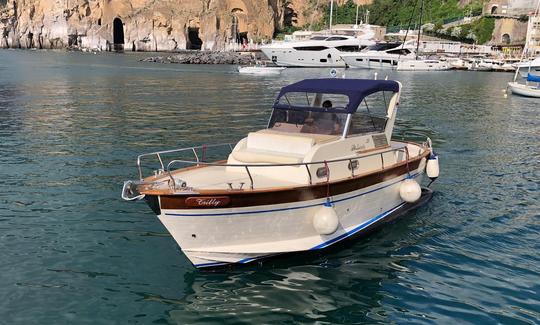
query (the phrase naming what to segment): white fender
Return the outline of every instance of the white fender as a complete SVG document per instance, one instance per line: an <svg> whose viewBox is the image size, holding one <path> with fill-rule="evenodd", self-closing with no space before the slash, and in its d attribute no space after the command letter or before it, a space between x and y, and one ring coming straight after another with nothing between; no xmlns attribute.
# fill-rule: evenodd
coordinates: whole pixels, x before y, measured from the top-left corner
<svg viewBox="0 0 540 325"><path fill-rule="evenodd" d="M430 155L427 161L426 168L426 172L427 176L431 179L436 179L439 175L439 165L438 156L434 154Z"/></svg>
<svg viewBox="0 0 540 325"><path fill-rule="evenodd" d="M421 197L421 188L419 184L413 179L406 179L401 183L400 188L400 197L405 201L410 203L415 202Z"/></svg>
<svg viewBox="0 0 540 325"><path fill-rule="evenodd" d="M337 230L339 222L337 215L334 209L330 203L326 203L319 208L318 208L313 217L313 221L312 222L314 227L318 234L323 235L328 235L333 233Z"/></svg>

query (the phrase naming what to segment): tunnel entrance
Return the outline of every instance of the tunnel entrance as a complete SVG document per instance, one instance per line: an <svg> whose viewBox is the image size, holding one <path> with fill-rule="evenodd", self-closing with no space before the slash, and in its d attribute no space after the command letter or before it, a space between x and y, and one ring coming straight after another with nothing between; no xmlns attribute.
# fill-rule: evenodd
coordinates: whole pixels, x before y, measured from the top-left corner
<svg viewBox="0 0 540 325"><path fill-rule="evenodd" d="M203 43L199 36L199 28L197 27L188 27L188 41L186 45L186 49L199 50L202 48L202 43Z"/></svg>
<svg viewBox="0 0 540 325"><path fill-rule="evenodd" d="M113 49L116 51L123 51L124 49L124 35L123 24L120 18L115 18L113 21Z"/></svg>

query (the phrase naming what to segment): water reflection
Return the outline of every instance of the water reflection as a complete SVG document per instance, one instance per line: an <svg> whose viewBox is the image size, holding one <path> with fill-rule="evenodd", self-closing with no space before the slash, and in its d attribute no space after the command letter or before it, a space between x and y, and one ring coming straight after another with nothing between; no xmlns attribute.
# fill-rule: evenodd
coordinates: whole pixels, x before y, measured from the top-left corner
<svg viewBox="0 0 540 325"><path fill-rule="evenodd" d="M354 319L358 321L388 323L390 312L385 305L385 287L390 283L399 282L402 273L412 273L416 271L407 266L409 261L416 261L422 258L415 246L424 240L424 236L432 236L433 232L423 234L414 230L426 228L425 220L415 214L411 214L405 219L364 239L346 242L322 254L318 253L286 256L263 261L257 264L214 271L194 271L184 274L185 288L181 298L168 312L170 319L176 323L201 321L200 316L204 315L202 321L210 323L225 319L227 323L250 322L309 322L318 321L334 323L341 319Z"/></svg>

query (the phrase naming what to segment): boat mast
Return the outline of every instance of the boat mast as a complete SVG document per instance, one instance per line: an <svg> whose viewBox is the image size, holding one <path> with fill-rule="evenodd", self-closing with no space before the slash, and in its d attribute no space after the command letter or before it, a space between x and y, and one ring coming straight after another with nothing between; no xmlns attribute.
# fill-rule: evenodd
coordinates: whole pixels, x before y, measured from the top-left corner
<svg viewBox="0 0 540 325"><path fill-rule="evenodd" d="M333 10L333 4L334 0L331 0L330 9L330 15L329 26L330 34L332 30L332 26Z"/></svg>
<svg viewBox="0 0 540 325"><path fill-rule="evenodd" d="M418 34L417 44L416 53L416 60L418 60L418 56L420 43L421 33L422 26L422 22L423 10L424 2L425 1L421 0L420 15L419 19Z"/></svg>
<svg viewBox="0 0 540 325"><path fill-rule="evenodd" d="M356 12L356 16L355 25L358 26L358 17L359 9L359 5L357 4Z"/></svg>

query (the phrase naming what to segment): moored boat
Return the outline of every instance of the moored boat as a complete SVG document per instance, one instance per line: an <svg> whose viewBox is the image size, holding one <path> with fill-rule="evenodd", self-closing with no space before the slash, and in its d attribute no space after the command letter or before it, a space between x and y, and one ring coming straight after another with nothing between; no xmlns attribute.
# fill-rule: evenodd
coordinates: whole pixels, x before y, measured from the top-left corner
<svg viewBox="0 0 540 325"><path fill-rule="evenodd" d="M341 55L341 57L349 68L377 69L395 69L400 60L414 59L416 57L414 48L409 45L406 46L400 43L378 43L360 52L345 53Z"/></svg>
<svg viewBox="0 0 540 325"><path fill-rule="evenodd" d="M514 94L522 96L529 97L540 98L540 76L536 76L529 73L526 80L525 84L518 83L517 81L509 82L507 86L507 90Z"/></svg>
<svg viewBox="0 0 540 325"><path fill-rule="evenodd" d="M434 180L438 175L438 161L429 139L422 143L392 140L392 134L401 92L401 83L388 80L335 79L307 79L282 88L275 102L267 128L251 133L234 145L200 146L145 154L138 157L139 180L125 182L121 197L127 200L145 199L195 267L208 267L232 263L244 263L279 254L323 249L347 238L361 234L387 221L400 211L421 200L422 192L419 183L425 173ZM144 176L141 161L154 157L158 167L152 176ZM229 152L226 160L207 162L211 150L219 151L221 147ZM187 153L194 155L192 159L176 158Z"/></svg>
<svg viewBox="0 0 540 325"><path fill-rule="evenodd" d="M285 67L269 66L258 64L257 65L251 66L239 66L237 71L241 74L245 74L266 75L275 75L280 74L283 70L287 69Z"/></svg>
<svg viewBox="0 0 540 325"><path fill-rule="evenodd" d="M397 65L397 71L437 71L450 70L451 68L449 64L443 61L431 59L413 59L407 60L399 61Z"/></svg>

